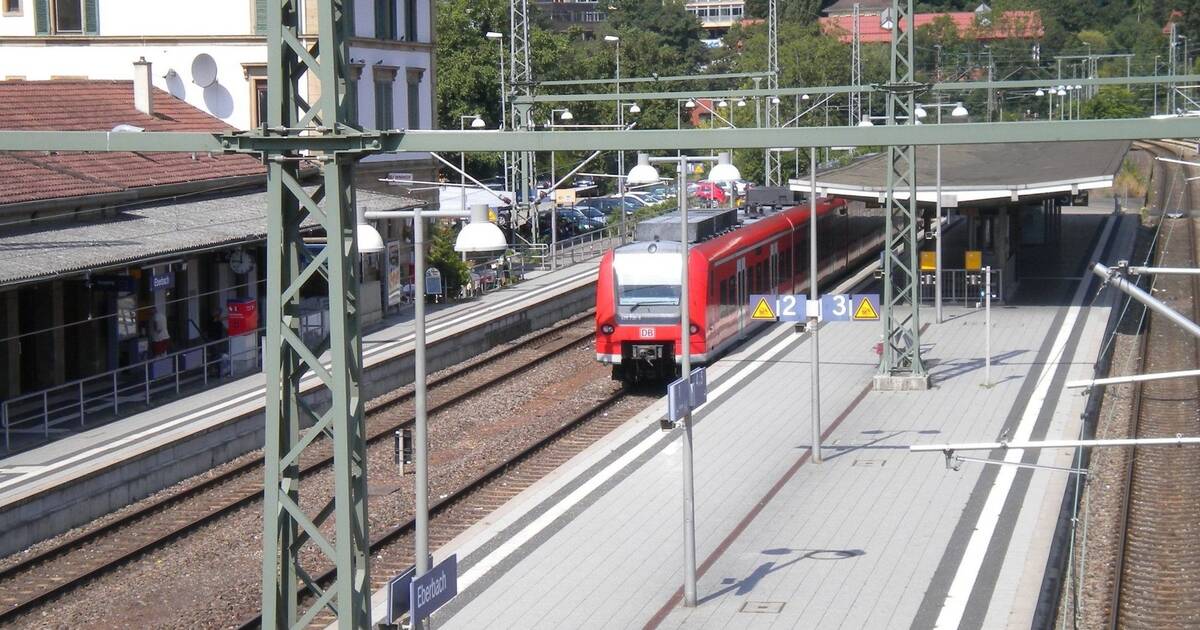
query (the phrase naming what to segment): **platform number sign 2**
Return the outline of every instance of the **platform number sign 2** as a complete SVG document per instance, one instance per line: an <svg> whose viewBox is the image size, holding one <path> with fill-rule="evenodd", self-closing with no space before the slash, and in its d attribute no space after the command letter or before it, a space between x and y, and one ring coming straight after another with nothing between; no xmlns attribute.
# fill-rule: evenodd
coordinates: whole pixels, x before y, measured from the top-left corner
<svg viewBox="0 0 1200 630"><path fill-rule="evenodd" d="M749 306L751 319L762 321L789 321L794 322L806 320L806 299L802 296L786 294L779 295L759 294L754 294L750 296Z"/></svg>

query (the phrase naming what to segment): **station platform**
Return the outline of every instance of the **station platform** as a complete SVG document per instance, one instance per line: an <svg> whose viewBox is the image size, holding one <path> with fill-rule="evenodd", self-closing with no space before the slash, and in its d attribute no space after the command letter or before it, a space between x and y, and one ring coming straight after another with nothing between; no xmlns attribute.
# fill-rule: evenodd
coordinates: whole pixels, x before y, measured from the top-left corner
<svg viewBox="0 0 1200 630"><path fill-rule="evenodd" d="M19 551L32 543L78 525L261 446L264 432L265 375L260 372L134 415L0 459L0 544L0 556ZM465 360L489 347L594 306L594 285L599 264L594 260L527 276L524 281L467 301L429 305L426 328L430 372ZM360 387L366 400L412 381L413 315L411 309L363 338L364 378ZM320 380L311 376L303 381L302 391L320 396Z"/></svg>
<svg viewBox="0 0 1200 630"><path fill-rule="evenodd" d="M1138 217L1083 211L1064 215L1062 258L1043 267L1045 286L992 311L990 332L984 329L984 309L948 306L942 323L932 322L933 308L921 309L923 355L933 384L928 391L877 392L872 389L880 324L832 323L820 328L823 463L811 462L810 336L781 323L709 367L709 400L694 416L698 606L681 607L684 557L679 431L659 431L666 404L662 399L433 554L435 562L457 553L460 594L432 617L433 628L996 628L1041 626L1053 615L1056 593L1053 557L1069 476L1062 472L966 462L952 471L939 454L909 454L909 444L1077 437L1087 398L1063 390L1065 380L1091 377L1119 301L1086 271L1086 263L1128 257ZM1024 452L1022 462L1069 467L1072 452ZM989 333L992 351L990 383L984 383L984 346ZM375 620L386 611L383 592L373 598ZM829 292L854 290L849 282Z"/></svg>

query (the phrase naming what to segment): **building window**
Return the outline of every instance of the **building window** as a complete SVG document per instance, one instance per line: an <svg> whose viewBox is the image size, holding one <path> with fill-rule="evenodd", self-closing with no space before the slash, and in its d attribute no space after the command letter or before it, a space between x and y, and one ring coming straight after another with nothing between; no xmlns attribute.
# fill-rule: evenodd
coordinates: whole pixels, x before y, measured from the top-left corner
<svg viewBox="0 0 1200 630"><path fill-rule="evenodd" d="M397 69L393 67L381 66L374 66L373 71L375 94L375 129L395 129L394 114L394 84L397 74Z"/></svg>
<svg viewBox="0 0 1200 630"><path fill-rule="evenodd" d="M35 33L39 35L64 34L82 34L93 35L98 34L98 0L34 0L33 6ZM3 0L6 11L13 4L11 0ZM19 10L21 2L18 0L14 3Z"/></svg>
<svg viewBox="0 0 1200 630"><path fill-rule="evenodd" d="M250 80L252 99L252 114L251 124L252 128L256 128L268 121L267 79L264 77L255 77Z"/></svg>
<svg viewBox="0 0 1200 630"><path fill-rule="evenodd" d="M421 104L420 86L424 71L423 69L409 69L407 73L407 93L408 129L421 129Z"/></svg>
<svg viewBox="0 0 1200 630"><path fill-rule="evenodd" d="M396 23L395 6L396 0L375 0L375 27L376 39L392 40L396 39Z"/></svg>
<svg viewBox="0 0 1200 630"><path fill-rule="evenodd" d="M53 0L55 31L59 33L83 33L83 13L82 0Z"/></svg>
<svg viewBox="0 0 1200 630"><path fill-rule="evenodd" d="M3 5L3 16L19 16L23 15L21 0L4 0Z"/></svg>
<svg viewBox="0 0 1200 630"><path fill-rule="evenodd" d="M404 18L405 40L411 42L415 42L419 40L418 31L418 20L417 16L418 12L416 0L402 0L404 3Z"/></svg>

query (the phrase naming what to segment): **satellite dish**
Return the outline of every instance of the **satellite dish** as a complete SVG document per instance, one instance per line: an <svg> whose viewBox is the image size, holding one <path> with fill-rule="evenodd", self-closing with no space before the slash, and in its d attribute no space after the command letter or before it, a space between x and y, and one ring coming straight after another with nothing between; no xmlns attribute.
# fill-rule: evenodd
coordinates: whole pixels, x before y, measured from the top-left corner
<svg viewBox="0 0 1200 630"><path fill-rule="evenodd" d="M193 82L203 88L207 88L217 82L217 66L213 57L205 53L201 53L194 58L191 67L191 71L193 78Z"/></svg>

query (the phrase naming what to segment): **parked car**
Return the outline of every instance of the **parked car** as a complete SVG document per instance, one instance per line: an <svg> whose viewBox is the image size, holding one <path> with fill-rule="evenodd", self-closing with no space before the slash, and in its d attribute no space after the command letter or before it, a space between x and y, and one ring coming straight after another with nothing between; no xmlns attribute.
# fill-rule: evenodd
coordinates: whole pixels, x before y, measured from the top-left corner
<svg viewBox="0 0 1200 630"><path fill-rule="evenodd" d="M695 194L700 199L722 203L726 202L728 196L724 188L720 185L711 181L705 180L697 183Z"/></svg>
<svg viewBox="0 0 1200 630"><path fill-rule="evenodd" d="M601 220L595 220L590 218L577 208L561 208L558 210L559 222L567 221L576 227L576 233L583 233L598 229L605 227L605 222Z"/></svg>
<svg viewBox="0 0 1200 630"><path fill-rule="evenodd" d="M598 208L588 205L577 205L574 207L590 219L604 223L606 222L606 214Z"/></svg>
<svg viewBox="0 0 1200 630"><path fill-rule="evenodd" d="M648 205L652 205L660 203L668 198L664 195L650 191L634 191L627 194L636 198L644 202Z"/></svg>

